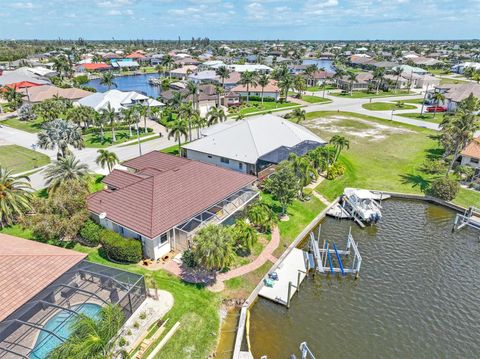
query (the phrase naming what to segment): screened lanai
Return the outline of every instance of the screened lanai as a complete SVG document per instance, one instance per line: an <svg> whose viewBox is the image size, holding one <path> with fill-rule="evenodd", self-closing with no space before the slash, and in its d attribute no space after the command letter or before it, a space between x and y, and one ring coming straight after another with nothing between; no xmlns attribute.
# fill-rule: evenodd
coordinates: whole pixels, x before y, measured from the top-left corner
<svg viewBox="0 0 480 359"><path fill-rule="evenodd" d="M86 261L82 261L63 274L3 320L0 324L0 358L29 358L33 359L44 358L47 353L67 339L71 330L69 326L75 317L82 313L92 317L97 316L102 306L110 304L118 304L124 313L125 320L129 318L146 298L146 289L143 276Z"/></svg>

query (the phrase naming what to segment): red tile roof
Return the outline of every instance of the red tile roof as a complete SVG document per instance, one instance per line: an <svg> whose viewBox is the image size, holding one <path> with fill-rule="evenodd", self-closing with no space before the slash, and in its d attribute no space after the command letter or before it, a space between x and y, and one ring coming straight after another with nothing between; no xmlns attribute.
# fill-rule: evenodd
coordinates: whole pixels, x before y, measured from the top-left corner
<svg viewBox="0 0 480 359"><path fill-rule="evenodd" d="M142 54L138 52L133 52L135 53L132 53L126 56L126 58L135 59L143 59L147 57Z"/></svg>
<svg viewBox="0 0 480 359"><path fill-rule="evenodd" d="M118 188L122 188L137 182L145 178L128 172L115 169L114 168L109 175L104 178L102 182L112 187Z"/></svg>
<svg viewBox="0 0 480 359"><path fill-rule="evenodd" d="M95 214L105 213L108 219L149 238L154 238L205 210L255 181L255 177L212 165L154 151L124 163L125 166L136 169L143 176L149 177L113 191L103 191L95 193L88 198L88 209ZM110 181L108 175L105 180Z"/></svg>
<svg viewBox="0 0 480 359"><path fill-rule="evenodd" d="M480 137L477 137L470 142L461 153L462 155L474 158L480 159Z"/></svg>
<svg viewBox="0 0 480 359"><path fill-rule="evenodd" d="M111 67L107 64L103 63L87 63L79 65L80 66L87 70L92 70L107 69Z"/></svg>
<svg viewBox="0 0 480 359"><path fill-rule="evenodd" d="M28 301L70 269L85 258L86 254L30 240L20 238L3 234L0 235L0 322Z"/></svg>
<svg viewBox="0 0 480 359"><path fill-rule="evenodd" d="M279 93L280 89L277 84L277 81L273 80L271 80L267 86L263 89L264 93ZM238 85L231 89L232 92L246 92L247 90L247 86L245 85ZM262 90L261 86L259 85L255 85L257 86L249 86L249 92L261 92Z"/></svg>

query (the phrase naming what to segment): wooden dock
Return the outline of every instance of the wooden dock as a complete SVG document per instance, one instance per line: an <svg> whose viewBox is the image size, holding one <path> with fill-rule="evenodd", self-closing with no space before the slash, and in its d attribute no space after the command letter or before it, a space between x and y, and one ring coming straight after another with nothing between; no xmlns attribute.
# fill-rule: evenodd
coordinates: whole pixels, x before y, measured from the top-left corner
<svg viewBox="0 0 480 359"><path fill-rule="evenodd" d="M273 287L269 287L264 284L260 290L259 295L280 304L289 306L290 300L298 289L299 286L306 276L307 270L304 251L295 247L284 259L280 265L275 270L278 276L278 280L274 282Z"/></svg>

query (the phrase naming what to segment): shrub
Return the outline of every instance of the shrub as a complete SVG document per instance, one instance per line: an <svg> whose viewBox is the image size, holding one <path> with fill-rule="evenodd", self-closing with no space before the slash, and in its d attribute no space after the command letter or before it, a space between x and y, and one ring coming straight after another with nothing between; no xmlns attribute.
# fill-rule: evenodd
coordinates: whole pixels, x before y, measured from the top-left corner
<svg viewBox="0 0 480 359"><path fill-rule="evenodd" d="M188 249L184 251L182 255L182 261L187 267L192 268L196 266L197 265L193 251L192 251L189 249Z"/></svg>
<svg viewBox="0 0 480 359"><path fill-rule="evenodd" d="M123 337L122 336L119 340L119 343L118 343L120 347L122 347L128 345L128 341Z"/></svg>
<svg viewBox="0 0 480 359"><path fill-rule="evenodd" d="M453 180L449 178L442 177L433 181L430 188L429 193L431 195L446 201L450 201L456 197L459 191L460 187L457 181Z"/></svg>
<svg viewBox="0 0 480 359"><path fill-rule="evenodd" d="M249 97L249 101L257 101L261 102L262 100L261 96L250 95ZM266 102L275 102L275 98L274 97L270 97L264 96L263 101ZM247 99L247 97L245 96L243 96L241 97L242 101L246 101Z"/></svg>
<svg viewBox="0 0 480 359"><path fill-rule="evenodd" d="M431 174L437 174L445 172L446 169L445 164L442 160L427 160L422 164L421 169L424 173Z"/></svg>
<svg viewBox="0 0 480 359"><path fill-rule="evenodd" d="M332 180L341 176L345 173L345 166L342 164L337 162L327 167L327 173L326 177L328 180Z"/></svg>
<svg viewBox="0 0 480 359"><path fill-rule="evenodd" d="M100 242L101 235L103 231L102 227L98 225L93 221L90 219L85 222L85 223L82 228L81 228L79 233L81 238L86 242L85 244L92 246L97 246Z"/></svg>
<svg viewBox="0 0 480 359"><path fill-rule="evenodd" d="M142 243L138 240L129 238L125 238L118 234L112 231L108 230L103 230L101 234L101 242L106 255L109 259L120 262L133 263L139 262L142 258Z"/></svg>

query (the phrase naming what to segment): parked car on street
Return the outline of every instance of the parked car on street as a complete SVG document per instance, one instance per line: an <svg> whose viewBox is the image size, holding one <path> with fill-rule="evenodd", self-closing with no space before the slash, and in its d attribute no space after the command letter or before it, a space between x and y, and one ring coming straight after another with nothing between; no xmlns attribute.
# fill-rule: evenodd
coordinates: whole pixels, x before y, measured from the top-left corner
<svg viewBox="0 0 480 359"><path fill-rule="evenodd" d="M447 110L447 108L443 106L430 106L426 108L427 112L446 112Z"/></svg>

